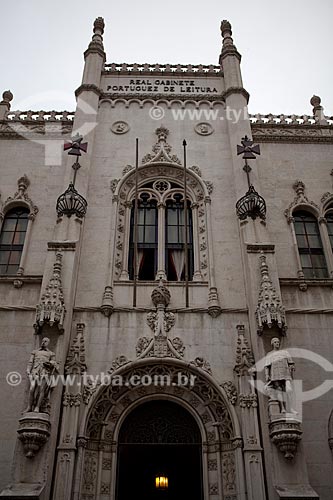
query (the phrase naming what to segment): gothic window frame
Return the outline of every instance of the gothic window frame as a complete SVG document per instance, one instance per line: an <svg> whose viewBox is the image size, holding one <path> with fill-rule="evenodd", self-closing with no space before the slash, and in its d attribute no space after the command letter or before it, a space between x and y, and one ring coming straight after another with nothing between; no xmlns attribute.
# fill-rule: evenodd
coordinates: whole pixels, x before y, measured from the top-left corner
<svg viewBox="0 0 333 500"><path fill-rule="evenodd" d="M328 278L328 267L324 249L323 240L320 232L320 228L317 217L309 211L304 209L302 210L294 210L293 215L296 240L303 274L305 279L323 279ZM323 266L316 265L316 261L318 256L322 256L323 260ZM317 240L318 244L313 244L312 240ZM308 265L305 265L304 257L305 255ZM311 276L307 275L307 272L312 272ZM312 225L315 225L314 229L310 229ZM303 244L299 243L303 240ZM321 277L320 274L324 274Z"/></svg>
<svg viewBox="0 0 333 500"><path fill-rule="evenodd" d="M3 219L0 234L0 275L10 276L12 275L16 275L19 269L27 231L28 221L28 217L30 212L28 208L20 205L7 210L7 211ZM16 253L18 258L17 262L13 263L12 260ZM3 258L4 254L8 254L4 261ZM11 272L11 268L15 268L15 271ZM5 266L6 270L3 269Z"/></svg>
<svg viewBox="0 0 333 500"><path fill-rule="evenodd" d="M293 185L293 188L296 193L296 196L284 213L290 226L294 250L297 263L297 274L300 279L305 280L310 280L327 279L332 273L332 269L330 263L332 260L331 256L332 252L328 247L327 240L328 242L328 235L324 217L321 216L321 212L319 206L308 198L305 192L305 184L300 180L296 180ZM305 277L301 260L295 225L295 214L298 212L306 212L313 216L317 223L322 247L323 255L326 263L327 277L325 278L311 277Z"/></svg>
<svg viewBox="0 0 333 500"><path fill-rule="evenodd" d="M25 175L17 180L18 189L13 196L9 196L0 207L0 236L2 233L3 225L7 215L9 213L13 210L18 208L22 208L28 211L28 222L17 272L14 274L0 273L1 276L22 276L24 273L31 234L33 221L34 221L39 210L27 194L27 190L30 184L29 178ZM20 281L19 286L23 285ZM18 283L14 282L16 287Z"/></svg>
<svg viewBox="0 0 333 500"><path fill-rule="evenodd" d="M207 227L210 215L210 195L207 186L195 171L187 169L187 198L191 205L193 220L193 257L194 265L193 282L209 282L208 232ZM135 169L126 170L122 180L116 183L114 191L114 199L117 203L116 230L114 276L114 281L129 281L128 259L129 253L129 241L131 209L135 194ZM178 165L164 165L159 163L153 166L145 165L138 167L138 195L142 190L149 191L142 187L148 183L154 183L161 180L179 185L174 190L170 189L163 193L159 192L155 189L151 189L151 195L156 198L158 209L158 243L159 263L164 262L161 269L157 268L156 279L166 279L165 255L165 206L167 198L177 191L182 192L183 188L184 169ZM172 281L169 283L177 283Z"/></svg>

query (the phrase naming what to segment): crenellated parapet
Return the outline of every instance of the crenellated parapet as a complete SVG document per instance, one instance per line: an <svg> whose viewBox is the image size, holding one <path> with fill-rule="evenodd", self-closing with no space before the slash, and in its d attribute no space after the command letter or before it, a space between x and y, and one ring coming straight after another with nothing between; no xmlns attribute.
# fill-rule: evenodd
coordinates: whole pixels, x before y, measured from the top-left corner
<svg viewBox="0 0 333 500"><path fill-rule="evenodd" d="M188 65L180 64L154 64L144 63L140 64L136 63L112 63L104 65L104 71L108 74L112 73L119 74L131 74L129 75L138 74L163 74L164 76L173 75L188 75L193 74L197 76L210 74L215 75L222 75L221 67L218 65L205 65L201 64L197 65L187 64Z"/></svg>
<svg viewBox="0 0 333 500"><path fill-rule="evenodd" d="M294 143L305 142L309 143L318 142L333 143L333 116L325 116L323 108L320 104L322 102L318 96L313 96L310 101L313 108L313 115L281 114L249 114L253 139L259 142L281 142Z"/></svg>
<svg viewBox="0 0 333 500"><path fill-rule="evenodd" d="M42 111L44 110L34 111L30 110L24 111L12 111L8 110L0 122L0 137L9 138L18 138L41 139L44 135L55 137L71 134L72 130L75 113L68 111Z"/></svg>

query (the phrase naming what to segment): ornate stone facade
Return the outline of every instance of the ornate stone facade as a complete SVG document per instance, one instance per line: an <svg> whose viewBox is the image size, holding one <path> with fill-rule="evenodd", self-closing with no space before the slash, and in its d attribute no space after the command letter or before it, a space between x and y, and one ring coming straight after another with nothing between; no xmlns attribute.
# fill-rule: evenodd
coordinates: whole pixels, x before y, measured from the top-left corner
<svg viewBox="0 0 333 500"><path fill-rule="evenodd" d="M329 333L332 329L333 224L332 163L333 133L332 118L325 116L319 96L312 97L313 115L247 115L248 92L243 88L239 56L228 20L221 23L222 47L218 65L124 64L107 63L103 45L104 21L97 17L86 53L82 85L77 89L78 109L74 112L12 111L13 94L5 90L0 106L1 157L0 259L20 258L18 274L0 274L0 316L2 365L7 382L2 385L3 416L0 438L4 445L0 452L0 498L32 498L36 500L120 500L122 431L135 411L155 401L178 408L179 427L184 429L184 414L196 424L201 492L195 500L331 499L332 432L332 404L324 393L303 405L302 415L284 411L276 399L265 396L264 369L271 338L278 336L301 358L294 376L304 387L321 380L324 365L329 373L333 354ZM59 366L59 379L52 392L52 410L20 414L29 394L28 383L15 384L15 376L25 374L27 354L39 348L41 335L47 335ZM85 217L56 217L56 202L62 192L73 205L76 193L64 192L73 176L72 161L63 152L63 142L83 129L89 153L80 159L81 168L75 172L75 187L88 204ZM145 263L154 267L153 279L131 279L131 257L135 251L133 207L135 196L146 193L156 207L157 219L152 222L151 212L140 213L138 227L140 251L158 245ZM245 170L267 204L266 219L238 219L234 206L249 188ZM260 157L244 170L236 149L245 136L262 145ZM167 266L181 266L188 240L193 274L187 282L182 272L167 280ZM10 210L22 207L28 213L27 231L19 231L19 214L11 230ZM310 213L314 220L304 233L294 218L295 211ZM304 268L311 265L315 274L319 260L326 277L305 278ZM184 200L189 203L193 233L185 233ZM167 419L157 417L154 424L155 442L165 428ZM166 215L166 207L176 194L181 209ZM212 120L198 112L214 111L222 119ZM228 119L230 108L241 118L237 121ZM90 110L89 128L82 103ZM144 437L138 429L134 435L135 442ZM175 113L182 112L185 120L175 120Z"/></svg>

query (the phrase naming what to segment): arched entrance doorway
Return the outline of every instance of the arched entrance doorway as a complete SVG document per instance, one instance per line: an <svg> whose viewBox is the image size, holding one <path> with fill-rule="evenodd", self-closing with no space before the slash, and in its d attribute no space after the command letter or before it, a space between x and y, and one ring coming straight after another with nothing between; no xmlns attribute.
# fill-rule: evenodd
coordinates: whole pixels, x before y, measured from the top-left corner
<svg viewBox="0 0 333 500"><path fill-rule="evenodd" d="M126 417L119 432L118 449L116 500L127 500L133 498L137 500L183 500L187 498L194 500L203 500L202 471L202 442L200 430L193 416L179 404L166 400L155 400L144 403L137 407ZM160 474L168 477L168 489L163 489L156 488L155 477Z"/></svg>

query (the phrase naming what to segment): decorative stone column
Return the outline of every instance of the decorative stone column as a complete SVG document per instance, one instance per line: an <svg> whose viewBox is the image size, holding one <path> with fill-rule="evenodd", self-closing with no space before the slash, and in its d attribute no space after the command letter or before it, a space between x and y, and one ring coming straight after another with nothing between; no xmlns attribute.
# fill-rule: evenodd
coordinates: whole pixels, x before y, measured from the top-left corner
<svg viewBox="0 0 333 500"><path fill-rule="evenodd" d="M244 325L237 325L237 336L236 361L234 370L239 393L239 398L240 416L244 446L243 452L244 456L248 500L266 500L266 495L264 485L264 477L262 459L262 454L263 450L261 446L258 418L258 399L254 387L253 381L254 373L252 368L254 364L254 357L248 341L245 337L245 329Z"/></svg>
<svg viewBox="0 0 333 500"><path fill-rule="evenodd" d="M165 203L159 203L158 206L158 263L157 267L156 280L167 280L165 269Z"/></svg>
<svg viewBox="0 0 333 500"><path fill-rule="evenodd" d="M57 457L55 478L53 496L54 500L67 500L72 490L77 449L76 447L77 439L80 406L82 401L82 391L84 384L83 376L86 371L85 354L84 324L78 323L76 329L76 336L72 343L66 360L65 369L65 374L68 378L63 396L63 411Z"/></svg>
<svg viewBox="0 0 333 500"><path fill-rule="evenodd" d="M218 293L215 281L215 271L214 260L213 247L214 249L212 232L211 209L211 201L210 197L206 196L205 199L207 235L208 242L207 246L207 250L209 263L209 283L208 306L208 312L211 316L215 318L220 315L222 311L220 306L219 301Z"/></svg>

